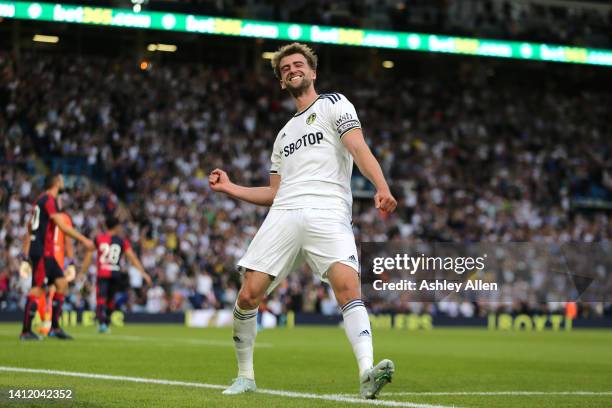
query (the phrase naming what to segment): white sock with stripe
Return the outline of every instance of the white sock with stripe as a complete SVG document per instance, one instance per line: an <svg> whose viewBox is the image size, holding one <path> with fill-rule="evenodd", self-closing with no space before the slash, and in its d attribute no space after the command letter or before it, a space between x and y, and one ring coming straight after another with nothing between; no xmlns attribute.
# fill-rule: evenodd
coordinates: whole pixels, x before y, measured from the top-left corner
<svg viewBox="0 0 612 408"><path fill-rule="evenodd" d="M373 366L373 356L372 333L368 313L362 300L355 299L348 302L342 307L342 311L344 322L345 333L352 346L359 368L359 376L365 371Z"/></svg>
<svg viewBox="0 0 612 408"><path fill-rule="evenodd" d="M234 308L233 327L233 337L238 367L238 376L254 379L253 355L255 339L257 332L257 326L256 322L257 308L252 310L246 310L242 309L236 304Z"/></svg>

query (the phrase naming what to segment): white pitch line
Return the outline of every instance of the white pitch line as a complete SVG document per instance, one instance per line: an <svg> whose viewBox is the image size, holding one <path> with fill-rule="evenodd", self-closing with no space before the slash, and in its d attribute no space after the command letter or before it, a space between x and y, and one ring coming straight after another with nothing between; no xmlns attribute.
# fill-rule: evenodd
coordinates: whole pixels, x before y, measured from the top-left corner
<svg viewBox="0 0 612 408"><path fill-rule="evenodd" d="M483 392L475 391L473 392L386 392L385 395L390 396L612 396L612 391L604 391L600 392L594 391L503 391ZM350 394L338 394L344 396Z"/></svg>
<svg viewBox="0 0 612 408"><path fill-rule="evenodd" d="M11 372L29 373L55 375L71 377L131 382L140 383L190 387L213 389L226 389L227 385L222 385L180 381L133 377L86 373L41 369L36 369L12 367L0 366L0 371ZM399 401L379 400L365 400L357 398L338 395L322 394L314 394L277 390L265 389L258 389L257 393L293 398L311 399L358 404L397 407L420 408L451 408L447 406L415 403Z"/></svg>

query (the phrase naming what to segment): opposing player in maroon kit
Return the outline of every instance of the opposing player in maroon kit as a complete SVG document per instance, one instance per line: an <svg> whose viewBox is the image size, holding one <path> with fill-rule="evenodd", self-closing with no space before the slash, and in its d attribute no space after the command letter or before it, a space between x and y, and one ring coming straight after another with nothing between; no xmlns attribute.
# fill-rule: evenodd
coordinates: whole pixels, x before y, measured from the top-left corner
<svg viewBox="0 0 612 408"><path fill-rule="evenodd" d="M64 297L68 288L68 283L63 273L63 269L57 262L54 256L54 241L53 236L56 225L67 235L81 242L89 249L94 249L94 243L66 223L59 211L57 200L58 195L64 188L64 181L61 174L55 174L47 178L45 185L47 190L38 197L32 209L32 214L27 226L27 234L24 240L24 253L27 253L32 266L32 285L27 298L22 332L20 336L21 340L37 340L41 339L31 331L32 321L36 314L38 298L44 294L45 277L47 285L55 284L56 290L52 303L52 325L49 336L61 339L72 339L59 326Z"/></svg>
<svg viewBox="0 0 612 408"><path fill-rule="evenodd" d="M110 317L114 309L114 298L121 282L120 269L120 261L124 253L130 262L137 268L145 281L150 285L151 279L144 269L142 264L132 249L128 240L122 237L123 233L123 229L117 218L113 216L109 216L106 220L107 231L96 236L95 241L95 246L97 249L97 269L96 292L96 316L99 324L98 331L102 333L109 332ZM90 250L86 255L80 273L81 276L85 275L91 263L94 250Z"/></svg>

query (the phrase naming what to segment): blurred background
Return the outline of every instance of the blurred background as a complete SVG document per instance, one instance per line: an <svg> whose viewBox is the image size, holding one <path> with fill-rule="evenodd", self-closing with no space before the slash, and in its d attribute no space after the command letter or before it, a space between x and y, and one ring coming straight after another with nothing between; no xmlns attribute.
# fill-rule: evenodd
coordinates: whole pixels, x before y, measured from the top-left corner
<svg viewBox="0 0 612 408"><path fill-rule="evenodd" d="M270 54L287 41L0 18L0 312L19 312L31 281L18 276L19 254L32 202L43 190L44 176L51 171L65 174L68 190L60 199L76 228L91 238L102 230L105 213L116 212L125 222L126 234L155 283L147 288L135 270L127 266L123 289L116 302L125 313L182 313L187 311L232 309L240 281L235 267L268 211L210 191L206 175L217 166L227 171L234 182L251 186L267 184L273 138L296 109L288 95L281 91L270 67ZM610 243L612 229L612 67L407 51L311 43L320 58L316 88L320 93L339 92L347 96L357 109L368 143L381 164L399 204L396 213L386 216L373 208L373 188L355 169L353 179L353 224L357 242L546 243ZM225 17L548 43L576 47L612 48L612 5L605 1L527 0L523 1L383 0L359 1L138 1L89 1L87 6L127 8L134 12L161 11ZM527 294L500 303L458 298L438 303L420 303L402 295L376 307L377 311L472 318L494 313L564 313L568 305L529 295L538 274L520 273L505 280L508 289ZM282 323L288 313L339 316L339 311L331 290L304 267L296 271L267 300L265 308ZM74 283L64 309L81 311L95 309L94 268L87 280ZM576 315L587 319L612 315L609 297L602 302L578 303ZM612 294L612 274L604 268L595 284Z"/></svg>

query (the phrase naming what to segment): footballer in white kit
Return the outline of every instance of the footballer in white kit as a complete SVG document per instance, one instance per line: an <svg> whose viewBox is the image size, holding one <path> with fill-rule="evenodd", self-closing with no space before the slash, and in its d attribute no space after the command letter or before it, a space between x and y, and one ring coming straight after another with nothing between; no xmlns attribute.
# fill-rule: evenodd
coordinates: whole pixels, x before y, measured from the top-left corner
<svg viewBox="0 0 612 408"><path fill-rule="evenodd" d="M268 289L268 294L290 273L306 261L312 269L323 281L328 282L326 274L330 266L335 262L346 264L359 272L358 256L351 224L352 197L350 184L353 165L353 158L340 140L350 130L361 127L354 107L342 94L334 93L321 95L304 110L294 115L278 134L273 147L270 173L281 175L281 181L269 213L249 247L247 253L237 264L244 270L265 271L276 278Z"/></svg>
<svg viewBox="0 0 612 408"><path fill-rule="evenodd" d="M329 283L342 310L345 331L358 364L360 393L363 398L374 399L390 380L394 372L394 364L389 360L383 360L374 366L372 332L367 311L361 299L358 256L351 224L352 197L350 183L354 160L361 172L376 186L375 206L383 211L393 212L398 204L391 193L380 166L365 142L355 108L344 95L337 93L317 95L314 86L318 58L308 46L296 42L280 48L272 59L272 66L282 88L290 92L298 111L278 133L272 150L269 186L245 187L231 182L228 175L221 169L214 169L209 176L209 183L212 190L255 204L271 207L265 220L238 265L243 273L242 285L233 311L233 337L238 367L238 376L222 394L232 395L256 391L253 357L254 344L257 332L256 319L259 304L286 276L305 262L324 281Z"/></svg>

